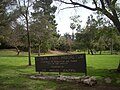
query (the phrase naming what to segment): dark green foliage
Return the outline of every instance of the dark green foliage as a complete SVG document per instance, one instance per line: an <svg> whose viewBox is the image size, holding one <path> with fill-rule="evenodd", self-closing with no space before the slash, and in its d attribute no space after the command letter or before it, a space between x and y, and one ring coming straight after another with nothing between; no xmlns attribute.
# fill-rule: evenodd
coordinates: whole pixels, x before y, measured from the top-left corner
<svg viewBox="0 0 120 90"><path fill-rule="evenodd" d="M33 19L34 19L30 26L31 32L31 37L34 37L32 38L31 38L33 47L36 47L37 45L39 54L40 56L40 52L47 52L49 48L50 49L52 45L54 49L55 45L55 43L58 37L57 34L56 29L56 25L57 25L54 19L55 18L54 14L56 10L56 7L54 6L51 7L52 0L47 1L45 0L41 0L39 1L35 1L33 5L34 12L32 14Z"/></svg>
<svg viewBox="0 0 120 90"><path fill-rule="evenodd" d="M99 13L96 20L95 18L94 20L93 15L91 15L88 17L87 24L84 30L83 28L82 31L77 33L76 32L76 36L75 45L76 49L85 50L90 49L88 50L92 53L90 54L93 54L93 51L100 51L100 55L102 52L102 51L106 50L110 50L112 55L115 49L116 51L118 52L120 45L119 47L119 42L118 37L119 37L115 29L114 25L111 24L109 20L106 20L106 18L103 18L100 13ZM116 50L117 49L118 47L118 50ZM107 24L104 24L105 23Z"/></svg>
<svg viewBox="0 0 120 90"><path fill-rule="evenodd" d="M115 50L118 52L120 52L120 36L117 36L113 46L114 47L114 51Z"/></svg>

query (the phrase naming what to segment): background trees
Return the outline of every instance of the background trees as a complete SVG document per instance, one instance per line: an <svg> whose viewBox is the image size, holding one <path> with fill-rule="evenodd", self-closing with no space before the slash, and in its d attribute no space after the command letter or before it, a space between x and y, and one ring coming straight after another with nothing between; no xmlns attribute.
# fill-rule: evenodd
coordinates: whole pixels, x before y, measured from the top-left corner
<svg viewBox="0 0 120 90"><path fill-rule="evenodd" d="M75 43L76 47L76 49L84 50L88 49L88 55L91 51L91 54L93 54L97 52L98 51L99 51L101 55L102 51L106 50L110 50L110 51L112 55L114 51L115 53L115 47L114 47L116 43L117 37L119 37L115 29L114 25L111 24L110 21L103 17L98 14L96 17L98 18L93 17L93 15L90 15L88 18L87 22L86 23L86 27L82 29L81 28L81 32L77 32L76 35Z"/></svg>
<svg viewBox="0 0 120 90"><path fill-rule="evenodd" d="M33 44L33 46L37 44L41 45L41 46L43 50L44 51L48 50L49 47L50 49L53 43L51 45L51 42L52 40L49 39L58 38L57 34L56 25L57 25L54 19L55 18L54 14L56 10L56 7L52 6L51 7L52 1L52 0L47 1L43 0L1 0L0 3L0 30L0 43L1 43L5 42L3 43L7 44L12 47L15 47L17 51L19 51L18 48L19 47L21 46L26 48L27 45L28 49L28 61L29 59L28 65L31 65L31 60L30 55L31 51L31 47ZM4 19L3 17L4 15ZM32 35L32 39L31 37ZM31 44L32 41L32 45ZM19 55L19 52L18 53Z"/></svg>
<svg viewBox="0 0 120 90"><path fill-rule="evenodd" d="M87 21L86 24L85 28L82 29L80 23L81 23L80 16L73 16L69 18L73 21L70 25L70 29L71 28L73 32L72 36L68 34L63 35L65 36L60 36L57 31L56 28L55 15L56 7L52 5L52 0L1 0L0 3L0 42L3 46L2 42L10 46L11 47L15 47L19 55L19 46L23 48L27 46L28 48L28 52L29 60L28 64L31 65L31 61L30 56L31 48L35 50L36 48L39 56L41 51L45 53L46 52L50 49L54 50L58 49L59 50L67 51L71 51L74 45L74 49L77 49L88 50L88 53L94 54L94 50L99 51L101 55L103 50L110 50L112 55L114 52L114 50L119 51L120 43L120 39L116 31L120 32L120 23L119 19L120 13L120 9L118 4L118 0L94 0L89 1L89 3L92 1L95 8L89 7L86 2L81 2L70 0L56 0L63 3L70 4L74 5L74 7L82 7L95 11L97 11L97 16L95 19L93 15L89 16ZM106 15L110 20L106 19L103 15ZM76 30L76 35L74 35L74 30ZM86 1L88 0L84 0L82 1Z"/></svg>

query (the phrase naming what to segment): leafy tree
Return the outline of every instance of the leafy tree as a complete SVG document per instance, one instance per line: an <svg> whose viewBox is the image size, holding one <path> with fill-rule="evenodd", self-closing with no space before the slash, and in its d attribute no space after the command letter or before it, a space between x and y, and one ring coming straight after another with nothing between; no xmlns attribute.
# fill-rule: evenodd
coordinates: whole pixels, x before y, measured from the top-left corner
<svg viewBox="0 0 120 90"><path fill-rule="evenodd" d="M102 43L103 41L103 45L102 46L104 51L106 47L108 49L109 48L111 52L112 55L113 53L114 47L113 46L115 42L116 36L118 36L116 30L115 31L115 26L114 26L112 22L111 24L111 21L105 17L104 17L102 13L98 12L96 13L97 17L96 21L98 30L97 31L96 35L97 37L96 36L95 46L97 47L101 46L99 44L99 40L100 42L103 37Z"/></svg>
<svg viewBox="0 0 120 90"><path fill-rule="evenodd" d="M50 47L52 50L56 50L58 48L59 44L59 42L60 34L56 31L55 33L54 31L50 39L49 44L50 42Z"/></svg>
<svg viewBox="0 0 120 90"><path fill-rule="evenodd" d="M55 32L56 28L56 23L54 19L55 18L54 14L56 10L56 7L52 6L54 7L51 6L52 0L47 1L45 0L38 0L40 1L35 1L33 5L34 13L32 13L33 21L31 25L31 31L33 38L34 36L33 40L34 42L38 47L38 56L40 56L40 48L44 48L43 51L49 50L48 49L49 42L51 38L52 36L53 38L53 34L55 34L56 30Z"/></svg>
<svg viewBox="0 0 120 90"><path fill-rule="evenodd" d="M72 30L72 40L74 40L75 39L74 30L77 30L75 31L80 32L81 28L80 22L81 23L82 22L79 18L81 17L78 15L74 15L76 16L71 16L70 18L72 21L72 23L70 23L70 27Z"/></svg>
<svg viewBox="0 0 120 90"><path fill-rule="evenodd" d="M46 44L47 46L48 40L49 40L51 35L50 36L51 33L50 32L46 27L46 23L43 21L42 21L42 18L40 23L34 22L35 23L31 25L31 37L34 37L30 40L32 40L32 43L33 45L38 47L38 56L40 56L40 52L42 51L40 51L43 46L46 47L47 47ZM43 23L43 22L44 22L44 26ZM43 17L43 19L44 19L44 18ZM46 21L46 20L45 19L45 21ZM44 47L44 49L45 49L45 48Z"/></svg>
<svg viewBox="0 0 120 90"><path fill-rule="evenodd" d="M65 33L64 36L60 36L57 42L56 49L58 50L67 52L71 50L71 41L72 43L71 36L67 33Z"/></svg>
<svg viewBox="0 0 120 90"><path fill-rule="evenodd" d="M100 55L102 51L106 49L107 45L108 40L107 42L107 40L108 36L107 38L108 33L107 32L109 27L109 23L108 22L110 21L105 19L107 18L104 18L102 13L98 12L95 14L97 14L96 25L97 30L96 33L94 43L94 48L98 51L100 51ZM107 24L104 24L105 23Z"/></svg>
<svg viewBox="0 0 120 90"><path fill-rule="evenodd" d="M76 33L76 40L75 41L76 49L84 50L84 51L88 48L87 45L87 40L86 42L87 37L85 36L84 32L80 32L82 33Z"/></svg>
<svg viewBox="0 0 120 90"><path fill-rule="evenodd" d="M86 23L87 23L87 24L84 30L84 33L85 37L84 35L85 41L85 45L86 43L88 50L88 54L89 52L90 51L93 56L93 51L92 51L94 43L96 31L97 30L96 25L96 21L93 17L93 15L89 15L91 16L88 16L88 19Z"/></svg>
<svg viewBox="0 0 120 90"><path fill-rule="evenodd" d="M33 2L32 2L29 0L17 0L16 5L17 3L17 8L18 8L20 13L25 20L25 25L27 33L28 49L28 61L29 59L28 65L31 66L31 43L30 39L29 26L30 12L30 8Z"/></svg>
<svg viewBox="0 0 120 90"><path fill-rule="evenodd" d="M106 41L108 47L110 48L111 54L113 54L114 47L113 46L115 42L115 40L116 40L118 35L117 34L115 31L115 28L112 26L108 26L106 30L106 34L105 32L106 36L107 41L106 39L107 43Z"/></svg>
<svg viewBox="0 0 120 90"><path fill-rule="evenodd" d="M10 22L10 18L8 12L7 13L7 8L9 4L9 2L12 0L10 0L6 2L4 0L0 0L0 42L3 42L5 37L5 34L4 29L5 31Z"/></svg>
<svg viewBox="0 0 120 90"><path fill-rule="evenodd" d="M115 52L120 52L120 36L117 36L114 43L113 47L115 48L113 49L117 51Z"/></svg>
<svg viewBox="0 0 120 90"><path fill-rule="evenodd" d="M1 0L0 3L0 42L6 44L6 40L9 41L7 40L12 29L11 24L11 23L17 19L19 15L17 14L17 10L13 10L12 7L15 0Z"/></svg>
<svg viewBox="0 0 120 90"><path fill-rule="evenodd" d="M100 51L100 56L103 50L105 50L106 46L105 37L104 36L100 36L97 40L98 41L94 40L97 42L94 42L94 46L95 50Z"/></svg>
<svg viewBox="0 0 120 90"><path fill-rule="evenodd" d="M24 45L22 41L23 33L24 32L23 29L24 31L23 26L20 25L16 22L14 22L10 25L13 27L10 28L9 33L7 36L6 40L7 44L11 46L11 47L15 47L16 49L17 55L19 55L20 51L18 47L19 47ZM13 24L14 25L12 25L12 24ZM7 29L7 31L8 31L8 30Z"/></svg>
<svg viewBox="0 0 120 90"><path fill-rule="evenodd" d="M67 33L64 34L65 40L65 51L67 52L72 50L73 38L73 36L71 37L72 36Z"/></svg>

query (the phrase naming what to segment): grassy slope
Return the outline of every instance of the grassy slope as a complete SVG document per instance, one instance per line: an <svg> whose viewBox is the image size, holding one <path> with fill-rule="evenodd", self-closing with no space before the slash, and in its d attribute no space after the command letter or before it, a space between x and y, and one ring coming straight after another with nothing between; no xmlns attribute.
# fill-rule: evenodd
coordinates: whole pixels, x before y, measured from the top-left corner
<svg viewBox="0 0 120 90"><path fill-rule="evenodd" d="M0 90L43 90L47 89L58 90L78 90L81 88L78 85L74 84L63 83L52 81L46 81L32 80L28 78L28 76L34 74L38 74L35 72L34 59L34 54L32 57L32 66L28 66L27 63L28 65L27 53L23 53L19 56L16 56L16 53L13 51L4 50L0 50ZM120 57L119 55L87 55L87 61L88 71L88 75L92 76L96 76L99 79L107 77L111 77L114 84L120 84L120 74L116 73L114 73L109 69L116 69L119 61ZM82 75L77 73L72 75ZM71 75L71 73L67 73L66 75Z"/></svg>

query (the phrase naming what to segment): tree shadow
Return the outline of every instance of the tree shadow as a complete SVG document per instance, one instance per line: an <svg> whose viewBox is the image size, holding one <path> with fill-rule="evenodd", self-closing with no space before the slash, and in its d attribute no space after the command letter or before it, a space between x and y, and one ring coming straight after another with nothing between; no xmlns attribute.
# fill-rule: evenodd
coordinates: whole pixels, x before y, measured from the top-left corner
<svg viewBox="0 0 120 90"><path fill-rule="evenodd" d="M111 77L112 83L112 84L119 85L120 85L120 73L119 73L114 69L115 70L111 69L102 69L96 68L89 66L88 65L87 72L89 76L95 76L103 79L104 81L104 79L109 77L110 79Z"/></svg>
<svg viewBox="0 0 120 90"><path fill-rule="evenodd" d="M28 57L28 55L0 55L0 57L19 57L17 58L22 57ZM35 57L35 55L31 55L31 57Z"/></svg>
<svg viewBox="0 0 120 90"><path fill-rule="evenodd" d="M0 85L4 84L2 82L5 80L9 80L9 76L12 81L12 78L22 77L23 78L29 78L27 77L34 74L38 74L35 70L35 65L30 66L26 65L0 65L0 79L1 77L0 82L1 82ZM113 70L107 69L101 69L90 66L88 66L87 69L87 75L89 76L93 76L97 77L104 78L110 77L111 78L113 83L116 84L120 84L120 73L114 72ZM69 74L73 75L77 75L77 76L82 74L80 73L79 73L75 74L77 73L73 74L69 73L68 75L71 75Z"/></svg>

